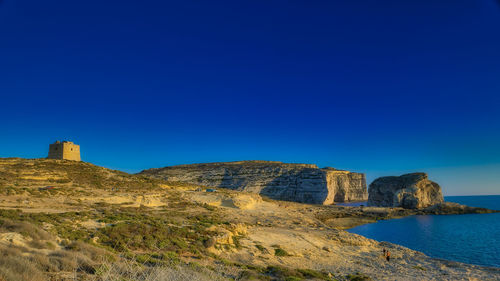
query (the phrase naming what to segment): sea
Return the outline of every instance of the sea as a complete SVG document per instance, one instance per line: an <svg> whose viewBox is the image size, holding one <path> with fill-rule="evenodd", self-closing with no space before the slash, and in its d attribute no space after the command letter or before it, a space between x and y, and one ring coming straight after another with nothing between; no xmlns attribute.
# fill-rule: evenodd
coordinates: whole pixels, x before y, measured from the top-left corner
<svg viewBox="0 0 500 281"><path fill-rule="evenodd" d="M374 223L358 226L347 231L380 241L386 241L397 244L422 252L431 257L491 267L500 267L500 213L487 214L447 215L426 215L412 216L399 219L384 220ZM487 208L500 211L500 194L490 196L444 196L445 201L454 202L470 206Z"/></svg>

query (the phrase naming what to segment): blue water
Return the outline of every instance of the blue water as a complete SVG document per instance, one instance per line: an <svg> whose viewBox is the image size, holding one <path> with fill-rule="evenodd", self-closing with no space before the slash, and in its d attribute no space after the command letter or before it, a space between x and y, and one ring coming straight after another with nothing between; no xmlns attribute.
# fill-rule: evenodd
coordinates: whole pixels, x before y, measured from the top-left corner
<svg viewBox="0 0 500 281"><path fill-rule="evenodd" d="M353 228L347 231L380 241L386 241L398 244L424 253L433 257L486 266L500 267L500 213L488 214L450 215L436 215L416 216L382 221ZM453 196L445 197L445 201L449 201L472 206L500 210L500 195L496 196Z"/></svg>

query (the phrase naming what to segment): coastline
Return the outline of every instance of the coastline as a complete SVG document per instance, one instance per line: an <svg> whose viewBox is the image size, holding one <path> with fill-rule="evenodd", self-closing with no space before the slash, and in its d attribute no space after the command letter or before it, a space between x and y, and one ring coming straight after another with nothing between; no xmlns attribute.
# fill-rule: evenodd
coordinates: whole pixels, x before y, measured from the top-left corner
<svg viewBox="0 0 500 281"><path fill-rule="evenodd" d="M423 214L419 212L405 216L389 216L383 219L364 223L359 223L343 229L350 233L358 235L381 242L386 241L417 251L423 252L431 258L435 259L486 267L500 269L495 250L483 249L481 245L475 246L473 244L462 247L454 239L450 240L445 237L452 237L453 233L447 232L448 228L463 234L459 236L464 239L463 235L467 235L469 229L475 229L467 224L472 221L479 226L491 224L491 219L495 220L499 211L493 211L486 212L455 213L451 212L438 214L424 212ZM491 241L492 236L484 233L479 233L479 238L483 238L483 241ZM422 237L433 235L424 242ZM473 218L472 215L486 215L482 217ZM467 218L460 219L460 215L467 216ZM391 229L390 234L384 229ZM446 216L454 216L447 220ZM405 235L409 230L411 235ZM468 234L476 237L478 234ZM405 221L398 222L401 218ZM374 225L362 227L369 224ZM483 253L483 255L479 255L476 253ZM466 236L468 240L471 236ZM435 226L429 226L430 223ZM493 217L488 216L490 213ZM442 227L435 227L438 225Z"/></svg>
<svg viewBox="0 0 500 281"><path fill-rule="evenodd" d="M221 253L226 258L262 266L271 264L284 265L290 267L305 267L334 272L360 272L372 278L371 280L479 280L500 280L500 268L483 266L430 257L423 253L398 244L370 239L358 234L351 233L338 227L339 219L347 219L342 217L334 218L340 214L351 214L350 220L356 220L360 223L377 222L371 217L367 218L371 221L363 221L363 216L355 214L360 211L358 207L320 206L314 206L295 203L273 201L283 210L272 210L272 219L266 219L262 223L263 216L253 211L228 210L227 216L232 216L253 226L248 228L246 238L240 241L245 249L229 253ZM273 245L279 245L289 253L289 257L279 258L251 249L258 245L270 251ZM393 259L389 262L385 261L381 253L384 248L391 251ZM314 220L309 219L311 214L315 218L323 218L323 224L314 226ZM294 225L293 219L300 218L302 224ZM391 218L402 218L406 216L391 216ZM268 205L265 209L274 209ZM334 216L326 219L329 214Z"/></svg>
<svg viewBox="0 0 500 281"><path fill-rule="evenodd" d="M319 218L325 215L351 216L351 220L361 221L364 217L374 222L376 217L381 215L375 210L385 210L392 219L401 211L382 208L374 210L356 207L350 207L311 205L284 201L264 200L258 195L226 190L221 190L216 193L208 193L189 188L185 190L179 189L152 190L144 194L144 190L131 191L95 190L84 196L77 193L48 193L44 196L33 197L28 194L20 193L2 196L1 210L13 207L24 212L32 214L49 212L56 216L64 216L65 212L73 212L75 207L81 209L108 208L121 212L130 212L131 208L137 211L148 213L165 212L165 206L178 206L183 208L184 204L178 205L179 200L191 208L183 211L192 212L197 209L207 214L211 213L227 223L212 226L208 229L213 235L215 246L206 249L214 256L193 260L210 268L217 264L217 258L228 262L224 263L243 265L247 267L272 268L309 269L319 272L330 272L339 280L347 280L346 275L367 276L373 280L416 280L420 281L435 280L500 280L500 269L432 258L421 252L393 243L381 242L351 233L334 226L335 220L322 222ZM388 263L382 256L383 247L391 251L393 259ZM7 236L0 242L8 247L12 243ZM29 200L29 208L18 205L25 200ZM130 199L131 203L143 202L138 205L122 205ZM94 223L96 228L107 227L85 220L85 224ZM282 250L285 255L276 255L276 249ZM189 262L191 258L187 257L185 262Z"/></svg>
<svg viewBox="0 0 500 281"><path fill-rule="evenodd" d="M478 207L471 207L452 202L444 202L444 203L421 209L406 209L398 207L377 207L355 206L347 206L339 205L323 206L317 214L317 218L327 225L340 229L350 229L362 225L377 222L381 220L397 219L417 215L451 215L500 213L500 210L494 210Z"/></svg>
<svg viewBox="0 0 500 281"><path fill-rule="evenodd" d="M82 163L63 161L39 161L38 165L23 165L22 174L10 166L22 160L3 161L7 164L0 168L11 173L6 179L7 185L0 195L0 219L21 225L28 223L35 229L51 231L43 242L32 246L30 233L4 228L0 233L0 247L19 248L20 256L55 255L61 251L84 254L75 249L65 247L77 242L86 247L98 246L102 249L118 240L112 239L109 235L122 235L123 241L132 241L144 229L154 226L160 226L154 233L173 233L177 244L168 245L176 254L176 261L186 264L194 262L206 269L213 269L223 265L232 267L233 272L249 271L253 274L270 274L279 269L330 274L337 280L350 280L348 276L366 275L373 280L500 280L500 269L434 259L422 253L400 245L374 240L343 230L353 226L390 219L405 217L423 212L398 208L352 207L333 205L315 205L266 199L257 194L221 189L216 192L205 192L197 186L192 186L160 181L146 181L140 177ZM149 257L154 258L157 253L157 248L151 249L140 239L136 248L129 249L133 258ZM390 249L393 259L388 263L382 256L382 248ZM70 181L59 181L55 189L45 189L41 187L54 185L53 179L56 175L58 179L70 179ZM440 208L424 211L427 213L451 213L451 209ZM127 227L135 225L142 226L124 231L116 231L117 227ZM44 272L42 267L39 274L55 275L68 272ZM472 210L459 208L452 211L458 213Z"/></svg>

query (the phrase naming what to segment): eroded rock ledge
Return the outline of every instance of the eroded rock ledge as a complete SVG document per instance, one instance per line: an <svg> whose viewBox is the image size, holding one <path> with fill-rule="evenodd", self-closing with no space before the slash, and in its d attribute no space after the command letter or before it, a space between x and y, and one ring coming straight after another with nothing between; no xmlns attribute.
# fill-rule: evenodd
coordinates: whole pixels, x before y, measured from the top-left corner
<svg viewBox="0 0 500 281"><path fill-rule="evenodd" d="M368 196L366 185L366 179L364 174L328 168L321 169L311 164L295 164L272 161L239 161L237 162L230 162L195 164L174 166L146 170L141 172L141 175L173 181L212 187L218 187L261 194L277 200L281 200L317 204L331 204L335 202L362 201L367 200Z"/></svg>

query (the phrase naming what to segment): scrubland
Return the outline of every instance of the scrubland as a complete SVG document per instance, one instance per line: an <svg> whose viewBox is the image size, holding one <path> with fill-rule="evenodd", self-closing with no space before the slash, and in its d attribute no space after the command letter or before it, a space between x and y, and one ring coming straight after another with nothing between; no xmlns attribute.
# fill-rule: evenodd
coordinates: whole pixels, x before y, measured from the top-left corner
<svg viewBox="0 0 500 281"><path fill-rule="evenodd" d="M344 231L346 227L404 214L399 210L310 205L270 200L257 195L230 191L206 192L204 187L162 181L112 170L81 162L39 159L0 158L0 280L162 280L487 280L500 280L500 270L433 259L423 254L397 245L372 240ZM394 253L390 264L382 258L383 247Z"/></svg>

